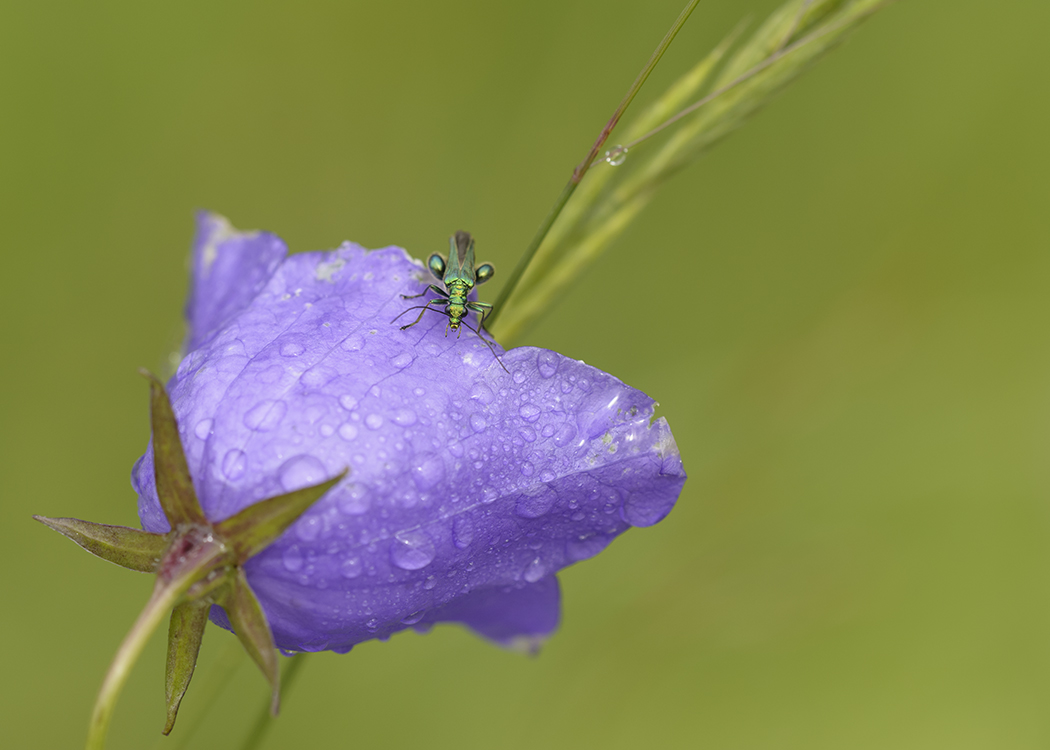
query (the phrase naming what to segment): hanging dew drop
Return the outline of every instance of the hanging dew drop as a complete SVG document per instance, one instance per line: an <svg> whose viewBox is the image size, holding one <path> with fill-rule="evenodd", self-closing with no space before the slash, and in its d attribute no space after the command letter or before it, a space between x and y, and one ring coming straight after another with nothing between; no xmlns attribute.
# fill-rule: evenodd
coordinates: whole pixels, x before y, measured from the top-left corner
<svg viewBox="0 0 1050 750"><path fill-rule="evenodd" d="M628 149L622 145L618 145L605 153L605 160L609 165L614 166L622 165L626 160Z"/></svg>

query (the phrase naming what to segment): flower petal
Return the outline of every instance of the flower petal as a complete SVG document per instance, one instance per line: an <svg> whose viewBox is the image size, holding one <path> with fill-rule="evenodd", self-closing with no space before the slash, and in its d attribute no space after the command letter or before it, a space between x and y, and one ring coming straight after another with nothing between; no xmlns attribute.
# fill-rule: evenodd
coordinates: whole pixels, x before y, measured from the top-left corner
<svg viewBox="0 0 1050 750"><path fill-rule="evenodd" d="M482 589L455 600L427 614L426 618L421 620L420 626L441 622L458 622L468 626L479 634L503 646L532 652L557 628L560 618L560 586L556 576L549 576L531 584Z"/></svg>
<svg viewBox="0 0 1050 750"><path fill-rule="evenodd" d="M243 232L235 230L225 218L217 214L202 211L197 213L197 230L192 253L192 283L186 311L189 328L185 348L188 352L198 347L227 321L245 307L264 285L287 253L287 247L281 239L267 232Z"/></svg>

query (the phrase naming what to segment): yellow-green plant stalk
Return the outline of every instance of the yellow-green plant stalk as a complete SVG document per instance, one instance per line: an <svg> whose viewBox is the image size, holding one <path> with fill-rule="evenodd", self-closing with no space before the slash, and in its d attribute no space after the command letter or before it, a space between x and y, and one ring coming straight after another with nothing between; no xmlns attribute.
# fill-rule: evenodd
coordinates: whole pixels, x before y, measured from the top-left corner
<svg viewBox="0 0 1050 750"><path fill-rule="evenodd" d="M661 184L770 101L779 91L840 42L862 22L894 0L790 0L770 16L732 56L726 57L739 35L740 27L677 81L625 130L617 146L605 152L610 166L593 169L546 233L518 284L504 289L488 328L506 346L511 346L564 294L566 289L612 242L650 201ZM634 158L636 148L657 133L673 128L669 139L643 159ZM629 169L611 166L623 161L628 152L632 152ZM686 103L708 92L688 107Z"/></svg>

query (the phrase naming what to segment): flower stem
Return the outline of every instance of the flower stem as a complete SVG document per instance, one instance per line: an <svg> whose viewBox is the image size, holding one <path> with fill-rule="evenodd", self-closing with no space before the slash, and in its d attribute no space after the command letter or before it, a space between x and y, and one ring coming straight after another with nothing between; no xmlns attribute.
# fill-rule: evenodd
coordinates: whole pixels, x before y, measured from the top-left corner
<svg viewBox="0 0 1050 750"><path fill-rule="evenodd" d="M134 663L140 655L151 634L172 608L186 587L164 585L159 580L149 600L120 646L110 666L98 695L91 718L85 750L102 750L116 702Z"/></svg>
<svg viewBox="0 0 1050 750"><path fill-rule="evenodd" d="M526 269L556 220L622 116L637 94L675 37L695 8L700 0L690 0L666 34L610 119L603 128L586 157L575 168L568 182L526 249L494 304L491 312L487 317L488 325L494 323L520 281Z"/></svg>

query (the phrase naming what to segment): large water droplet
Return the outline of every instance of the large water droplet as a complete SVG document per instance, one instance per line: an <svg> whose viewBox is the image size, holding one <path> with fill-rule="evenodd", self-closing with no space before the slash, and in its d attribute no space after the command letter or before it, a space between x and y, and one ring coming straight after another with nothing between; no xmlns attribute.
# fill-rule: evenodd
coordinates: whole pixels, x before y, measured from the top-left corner
<svg viewBox="0 0 1050 750"><path fill-rule="evenodd" d="M605 152L604 160L611 166L618 166L623 164L627 157L628 149L620 144Z"/></svg>
<svg viewBox="0 0 1050 750"><path fill-rule="evenodd" d="M338 398L340 406L349 411L355 409L358 403L358 399L353 396L348 394L344 394Z"/></svg>
<svg viewBox="0 0 1050 750"><path fill-rule="evenodd" d="M317 515L309 515L301 518L295 525L296 534L301 541L308 542L314 541L318 536L323 528L323 519Z"/></svg>
<svg viewBox="0 0 1050 750"><path fill-rule="evenodd" d="M362 574L364 567L359 557L352 556L345 559L340 566L340 572L342 576L348 579L353 579L358 577Z"/></svg>
<svg viewBox="0 0 1050 750"><path fill-rule="evenodd" d="M559 364L559 356L554 352L547 350L541 350L537 356L537 365L540 376L546 379L552 377L557 371Z"/></svg>
<svg viewBox="0 0 1050 750"><path fill-rule="evenodd" d="M518 369L513 372L512 378L516 384L520 384L524 382L527 377L522 369Z"/></svg>
<svg viewBox="0 0 1050 750"><path fill-rule="evenodd" d="M328 365L321 364L307 370L300 378L301 383L310 388L321 388L333 380L338 376L338 371Z"/></svg>
<svg viewBox="0 0 1050 750"><path fill-rule="evenodd" d="M445 470L444 463L439 456L432 454L427 454L418 457L413 472L413 476L417 487L421 490L427 490L439 483L444 478Z"/></svg>
<svg viewBox="0 0 1050 750"><path fill-rule="evenodd" d="M528 565L522 575L523 579L530 583L534 583L540 580L546 573L546 567L541 561L539 557L535 557Z"/></svg>
<svg viewBox="0 0 1050 750"><path fill-rule="evenodd" d="M555 432L553 438L555 444L560 447L566 446L576 435L576 427L570 423L563 423Z"/></svg>
<svg viewBox="0 0 1050 750"><path fill-rule="evenodd" d="M557 499L557 493L548 485L541 485L521 495L517 501L515 508L515 514L525 518L534 518L542 516L549 512Z"/></svg>
<svg viewBox="0 0 1050 750"><path fill-rule="evenodd" d="M483 432L487 426L487 422L484 416L478 414L474 414L470 416L469 422L472 429L477 433Z"/></svg>
<svg viewBox="0 0 1050 750"><path fill-rule="evenodd" d="M243 451L236 449L231 449L225 455L222 462L222 473L230 480L236 480L240 478L244 475L246 466L246 456Z"/></svg>
<svg viewBox="0 0 1050 750"><path fill-rule="evenodd" d="M193 432L197 438L202 440L206 440L211 431L213 424L213 419L208 418L198 421Z"/></svg>
<svg viewBox="0 0 1050 750"><path fill-rule="evenodd" d="M534 404L528 403L523 405L519 409L519 415L527 422L531 423L537 421L541 413L541 409Z"/></svg>
<svg viewBox="0 0 1050 750"><path fill-rule="evenodd" d="M341 438L347 441L351 441L355 439L358 433L357 427L348 422L341 425L338 429L338 433Z"/></svg>
<svg viewBox="0 0 1050 750"><path fill-rule="evenodd" d="M611 387L593 392L583 399L577 408L577 422L580 434L587 439L592 439L605 432L618 412L622 391L619 387ZM585 381L581 379L577 385L582 389Z"/></svg>
<svg viewBox="0 0 1050 750"><path fill-rule="evenodd" d="M362 515L369 510L371 502L370 494L367 486L357 483L352 483L347 487L338 495L337 504L340 511L344 514L352 516Z"/></svg>
<svg viewBox="0 0 1050 750"><path fill-rule="evenodd" d="M297 545L293 545L284 551L282 558L283 566L290 572L296 572L302 568L303 564L303 557Z"/></svg>
<svg viewBox="0 0 1050 750"><path fill-rule="evenodd" d="M417 415L412 409L399 409L395 414L393 418L395 423L401 426L409 426L413 424L417 421Z"/></svg>
<svg viewBox="0 0 1050 750"><path fill-rule="evenodd" d="M613 538L600 534L585 534L570 539L566 544L566 553L572 561L579 561L593 557L606 548ZM583 516L582 513L574 514L573 519L577 515Z"/></svg>
<svg viewBox="0 0 1050 750"><path fill-rule="evenodd" d="M391 559L394 565L405 570L418 570L430 564L435 557L435 547L429 536L421 530L399 532L392 541L391 550Z"/></svg>
<svg viewBox="0 0 1050 750"><path fill-rule="evenodd" d="M342 342L341 347L343 350L352 352L362 349L365 343L364 338L359 334L353 334L349 336Z"/></svg>
<svg viewBox="0 0 1050 750"><path fill-rule="evenodd" d="M401 623L407 625L413 625L421 621L426 613L426 610L420 610L401 618Z"/></svg>
<svg viewBox="0 0 1050 750"><path fill-rule="evenodd" d="M382 427L384 419L381 415L373 413L366 416L365 421L366 426L373 430L377 430Z"/></svg>
<svg viewBox="0 0 1050 750"><path fill-rule="evenodd" d="M293 491L325 481L328 477L328 473L320 460L310 455L299 455L288 459L281 466L278 473L282 487L287 491Z"/></svg>
<svg viewBox="0 0 1050 750"><path fill-rule="evenodd" d="M493 390L483 383L476 383L472 389L470 398L484 404L488 404L492 402L494 398Z"/></svg>
<svg viewBox="0 0 1050 750"><path fill-rule="evenodd" d="M460 515L455 518L452 529L453 535L453 540L456 547L460 549L465 549L471 544L474 538L474 527L472 521L466 516Z"/></svg>
<svg viewBox="0 0 1050 750"><path fill-rule="evenodd" d="M246 412L243 418L244 425L250 429L262 432L273 430L281 421L287 410L287 404L280 400L263 400Z"/></svg>

